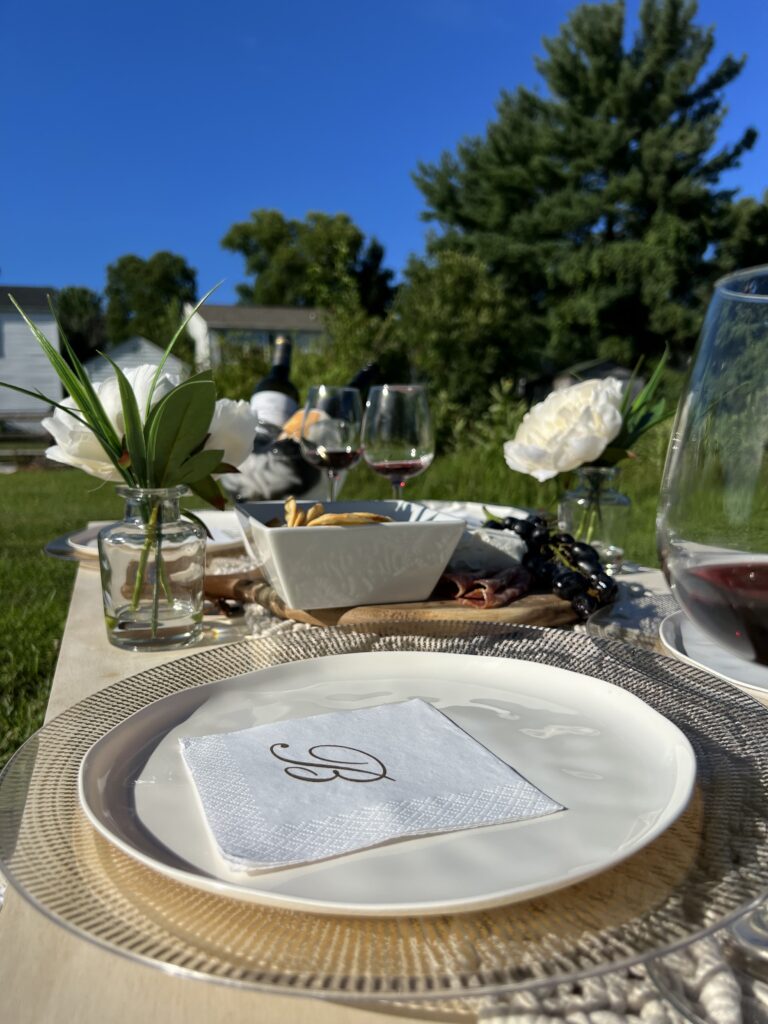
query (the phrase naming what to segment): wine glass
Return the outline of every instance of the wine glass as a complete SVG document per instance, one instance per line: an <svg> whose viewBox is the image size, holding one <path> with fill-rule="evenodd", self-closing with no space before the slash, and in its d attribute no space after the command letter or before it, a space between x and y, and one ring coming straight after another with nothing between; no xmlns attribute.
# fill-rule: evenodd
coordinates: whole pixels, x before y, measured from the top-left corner
<svg viewBox="0 0 768 1024"><path fill-rule="evenodd" d="M425 386L418 385L386 384L370 388L367 400L362 430L364 459L371 468L391 481L394 499L400 497L407 480L418 475L428 468L434 457L434 438Z"/></svg>
<svg viewBox="0 0 768 1024"><path fill-rule="evenodd" d="M300 447L303 458L312 465L326 470L328 479L328 501L335 501L340 473L356 464L361 454L361 443L362 403L360 392L356 388L319 385L309 389L307 400L304 407L300 436Z"/></svg>
<svg viewBox="0 0 768 1024"><path fill-rule="evenodd" d="M718 281L706 316L687 384L677 413L664 472L657 519L657 537L662 567L676 601L693 622L719 643L745 660L768 666L768 401L768 266L738 272ZM739 935L764 957L768 957L768 913L765 904L739 924Z"/></svg>

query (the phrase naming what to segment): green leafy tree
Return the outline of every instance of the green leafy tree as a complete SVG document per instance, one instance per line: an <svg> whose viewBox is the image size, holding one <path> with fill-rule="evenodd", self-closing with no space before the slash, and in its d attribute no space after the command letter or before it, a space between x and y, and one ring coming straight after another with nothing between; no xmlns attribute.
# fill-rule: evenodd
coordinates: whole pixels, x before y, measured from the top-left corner
<svg viewBox="0 0 768 1024"><path fill-rule="evenodd" d="M181 256L162 250L146 260L134 255L123 256L107 268L107 287L106 333L110 343L116 343L137 335L145 337L163 347L179 325L180 311L185 303L195 304L196 298L196 273ZM175 325L169 335L169 309Z"/></svg>
<svg viewBox="0 0 768 1024"><path fill-rule="evenodd" d="M478 254L447 250L428 261L412 258L406 270L406 280L397 302L396 330L402 350L407 352L415 375L429 383L431 400L441 438L446 438L454 421L465 422L483 414L488 404L489 383L511 374L513 361L508 340L509 312L503 285L498 276L491 275Z"/></svg>
<svg viewBox="0 0 768 1024"><path fill-rule="evenodd" d="M101 295L85 287L72 286L61 289L55 294L54 305L59 321L73 351L80 361L86 361L104 346L105 334L104 314Z"/></svg>
<svg viewBox="0 0 768 1024"><path fill-rule="evenodd" d="M768 263L768 192L766 192L762 203L753 198L746 198L734 203L729 212L728 230L718 246L716 259L718 270L723 273L740 268L762 265Z"/></svg>
<svg viewBox="0 0 768 1024"><path fill-rule="evenodd" d="M575 9L557 38L545 40L546 56L536 61L548 95L524 89L503 93L485 137L467 139L433 165L421 164L415 178L429 205L425 216L441 227L430 243L431 252L474 252L501 283L509 299L509 344L522 363L534 353L560 366L597 355L630 364L642 355L660 354L667 343L679 353L691 349L702 315L702 283L711 281L717 248L734 228L731 216L733 193L719 186L721 174L736 165L757 137L751 128L732 146L717 147L717 135L724 115L723 91L739 73L744 62L729 56L709 71L706 67L713 45L713 32L695 25L696 5L692 0L642 0L635 39L625 45L625 3L588 4Z"/></svg>
<svg viewBox="0 0 768 1024"><path fill-rule="evenodd" d="M288 220L277 210L255 210L249 220L233 225L222 240L223 247L244 256L247 274L254 276L254 282L237 286L241 301L252 304L300 306L319 306L330 301L333 306L342 295L348 278L354 282L362 308L371 315L383 315L393 299L392 272L383 266L384 250L376 239L367 240L346 214L309 213L304 221Z"/></svg>

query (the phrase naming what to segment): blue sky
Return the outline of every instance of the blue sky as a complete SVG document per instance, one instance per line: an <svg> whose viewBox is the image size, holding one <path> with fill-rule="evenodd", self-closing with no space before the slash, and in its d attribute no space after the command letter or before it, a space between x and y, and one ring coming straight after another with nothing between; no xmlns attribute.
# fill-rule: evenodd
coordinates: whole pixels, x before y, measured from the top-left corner
<svg viewBox="0 0 768 1024"><path fill-rule="evenodd" d="M0 76L4 185L0 192L0 284L104 287L106 265L128 252L146 257L163 248L182 254L197 271L200 292L224 277L217 301L233 301L235 285L244 278L242 258L221 249L220 240L231 225L264 206L301 219L308 211L348 212L366 234L376 235L386 248L386 263L400 272L411 252L422 250L425 226L419 217L425 206L410 176L420 160L433 161L465 136L484 132L501 90L539 83L533 64L544 36L554 36L574 4L559 0L392 0L379 6L355 0L299 0L199 3L194 0L109 0L105 3L6 0L0 12L0 34L5 44ZM761 138L726 184L760 198L768 184L768 0L700 0L698 22L716 27L716 58L729 52L749 57L745 71L725 94L729 110L720 141L733 141L751 124ZM629 25L632 30L639 0L628 0Z"/></svg>

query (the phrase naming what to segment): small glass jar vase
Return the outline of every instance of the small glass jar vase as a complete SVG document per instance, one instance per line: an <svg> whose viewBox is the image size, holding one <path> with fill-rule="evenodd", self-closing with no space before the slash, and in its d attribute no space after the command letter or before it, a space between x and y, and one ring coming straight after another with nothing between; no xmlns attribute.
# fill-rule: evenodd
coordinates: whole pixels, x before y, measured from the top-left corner
<svg viewBox="0 0 768 1024"><path fill-rule="evenodd" d="M104 609L108 638L117 647L132 650L161 650L188 646L199 638L202 630L205 559L205 531L198 523L180 517L179 500L189 489L183 486L158 489L122 487L116 489L126 502L123 520L100 530L98 542Z"/></svg>
<svg viewBox="0 0 768 1024"><path fill-rule="evenodd" d="M564 493L558 504L558 521L559 529L592 546L599 552L604 568L612 575L620 571L624 560L624 550L631 503L629 498L615 489L614 485L619 473L619 467L598 467L586 466L576 470L577 478L575 486Z"/></svg>

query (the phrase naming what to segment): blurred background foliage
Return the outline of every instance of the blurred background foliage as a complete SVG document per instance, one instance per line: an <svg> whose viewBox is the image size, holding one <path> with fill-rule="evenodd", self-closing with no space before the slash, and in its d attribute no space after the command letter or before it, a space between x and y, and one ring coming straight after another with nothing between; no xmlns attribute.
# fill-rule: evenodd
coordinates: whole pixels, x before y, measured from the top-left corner
<svg viewBox="0 0 768 1024"><path fill-rule="evenodd" d="M722 183L723 175L747 157L757 137L753 128L728 145L718 141L728 89L745 62L730 55L713 64L714 31L699 24L693 0L643 0L636 23L628 24L624 3L616 1L575 6L558 36L544 40L544 55L535 60L542 88L503 91L484 136L467 137L433 164L419 164L412 176L424 199L423 217L431 226L423 253L412 255L398 283L385 261L385 248L343 213L310 212L303 220L288 219L280 211L258 208L224 232L222 246L243 256L246 280L237 287L242 303L317 307L324 311L329 342L323 351L296 352L292 376L302 394L312 382L345 383L366 363L377 359L387 379L427 381L442 447L453 448L467 432L508 434L528 403L546 393L558 372L589 359L632 369L642 359L647 374L667 346L672 354L664 389L675 399L716 277L737 267L768 262L768 199L740 198ZM145 259L129 254L109 265L104 296L76 287L62 289L56 298L63 325L82 352L106 349L136 332L164 345L178 322L180 308L197 295L196 273L181 255L165 250ZM215 371L221 394L246 398L265 371L269 354L232 345ZM192 343L184 336L177 353L191 361Z"/></svg>

